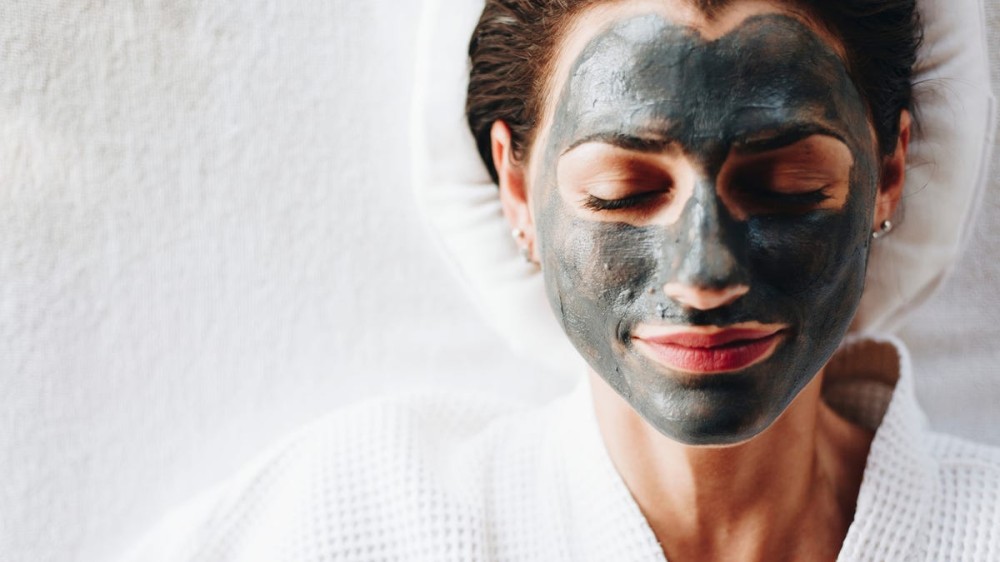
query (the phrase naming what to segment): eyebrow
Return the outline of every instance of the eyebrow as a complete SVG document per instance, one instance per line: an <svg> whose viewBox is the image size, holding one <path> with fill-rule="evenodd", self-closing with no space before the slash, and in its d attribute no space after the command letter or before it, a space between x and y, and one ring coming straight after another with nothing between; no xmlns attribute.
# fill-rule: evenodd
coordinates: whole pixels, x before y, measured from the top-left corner
<svg viewBox="0 0 1000 562"><path fill-rule="evenodd" d="M581 145L589 143L602 143L628 150L646 153L653 153L662 152L669 146L678 144L677 140L663 136L650 136L646 137L617 132L599 132L584 137L573 142L561 153L564 155Z"/></svg>
<svg viewBox="0 0 1000 562"><path fill-rule="evenodd" d="M828 136L847 144L842 134L824 125L813 122L793 122L770 127L760 128L747 134L737 135L741 137L732 143L732 148L739 152L754 154L775 150L789 146L815 135Z"/></svg>
<svg viewBox="0 0 1000 562"><path fill-rule="evenodd" d="M763 127L757 127L744 133L737 134L737 139L730 144L732 148L743 153L755 154L779 149L794 144L814 135L828 136L847 144L843 135L831 128L816 122L792 122ZM571 143L560 156L564 155L581 145L589 143L602 143L628 150L645 153L658 153L673 145L679 144L678 140L665 135L641 136L626 133L605 131L588 135Z"/></svg>

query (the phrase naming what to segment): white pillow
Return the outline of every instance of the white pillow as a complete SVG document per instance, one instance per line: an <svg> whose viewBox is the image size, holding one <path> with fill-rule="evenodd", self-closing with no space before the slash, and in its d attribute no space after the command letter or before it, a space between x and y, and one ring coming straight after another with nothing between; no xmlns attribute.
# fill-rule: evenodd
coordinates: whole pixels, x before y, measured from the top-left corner
<svg viewBox="0 0 1000 562"><path fill-rule="evenodd" d="M917 127L911 148L904 199L891 234L874 243L865 292L852 330L861 332L891 331L899 327L904 317L933 293L951 269L967 238L987 176L994 131L994 101L990 87L983 9L981 1L924 0L918 3L926 31L916 70ZM491 325L508 341L515 351L569 377L582 373L583 361L568 342L547 303L541 273L521 259L502 213L496 189L480 159L463 113L468 75L467 44L484 5L483 0L425 0L419 37L412 129L414 183L421 210L458 274Z"/></svg>

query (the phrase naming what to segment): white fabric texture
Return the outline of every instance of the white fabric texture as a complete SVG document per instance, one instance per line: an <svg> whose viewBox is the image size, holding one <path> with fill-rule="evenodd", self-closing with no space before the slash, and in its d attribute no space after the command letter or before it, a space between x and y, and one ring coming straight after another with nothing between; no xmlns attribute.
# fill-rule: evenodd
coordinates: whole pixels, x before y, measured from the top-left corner
<svg viewBox="0 0 1000 562"><path fill-rule="evenodd" d="M985 192L966 251L941 289L909 318L899 334L912 351L919 399L935 427L942 431L959 434L974 440L1000 444L1000 378L1000 321L1000 293L996 289L1000 274L1000 261L997 257L1000 237L1000 151L994 150L992 178ZM1000 2L987 2L986 9L994 92L1000 91ZM940 372L954 372L954 376L942 377Z"/></svg>
<svg viewBox="0 0 1000 562"><path fill-rule="evenodd" d="M457 275L488 323L494 327L516 353L531 359L569 381L584 372L584 362L565 336L552 313L546 298L542 279L536 267L525 262L511 239L511 229L502 215L497 191L480 159L465 120L465 86L468 81L468 42L485 2L481 0L425 0L419 30L411 131L413 178L418 203L435 239Z"/></svg>
<svg viewBox="0 0 1000 562"><path fill-rule="evenodd" d="M991 92L983 7L980 1L921 0L918 4L925 26L925 41L919 55L914 78L919 121L910 150L904 201L893 232L873 247L863 298L851 330L858 332L893 330L901 324L907 314L926 301L950 271L968 237L987 177L994 136L994 99ZM517 351L564 373L579 374L578 361L546 302L540 271L523 262L509 236L509 227L501 213L496 190L480 160L462 116L467 79L466 44L484 3L480 0L428 0L424 5L413 113L414 184L426 215L486 317Z"/></svg>
<svg viewBox="0 0 1000 562"><path fill-rule="evenodd" d="M172 515L126 559L133 562L260 561L276 562L363 561L580 561L663 562L663 551L608 456L598 429L587 380L570 395L541 408L522 408L452 396L427 396L375 402L338 413L292 437L231 482ZM824 398L846 417L878 426L868 458L855 514L838 561L996 561L1000 550L1000 450L928 431L914 397L908 353L897 340L851 339L836 355L825 380Z"/></svg>

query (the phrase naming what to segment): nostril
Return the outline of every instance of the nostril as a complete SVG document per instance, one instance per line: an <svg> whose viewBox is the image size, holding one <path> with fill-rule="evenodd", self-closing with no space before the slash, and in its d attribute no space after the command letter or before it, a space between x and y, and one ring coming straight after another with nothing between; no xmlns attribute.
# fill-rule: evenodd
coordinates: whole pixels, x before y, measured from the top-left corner
<svg viewBox="0 0 1000 562"><path fill-rule="evenodd" d="M667 283L663 288L665 294L675 301L684 306L701 310L709 310L725 306L737 300L749 291L749 287L745 285L736 285L718 289L701 288L691 285L679 283Z"/></svg>

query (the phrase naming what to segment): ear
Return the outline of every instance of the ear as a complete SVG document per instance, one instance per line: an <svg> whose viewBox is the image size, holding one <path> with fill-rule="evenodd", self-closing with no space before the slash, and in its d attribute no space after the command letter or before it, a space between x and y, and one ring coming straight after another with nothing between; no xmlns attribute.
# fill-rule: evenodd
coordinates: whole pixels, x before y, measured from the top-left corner
<svg viewBox="0 0 1000 562"><path fill-rule="evenodd" d="M535 230L530 206L525 166L514 155L510 129L504 121L496 120L491 127L491 149L493 162L497 172L499 192L503 212L514 234L516 244L534 263L538 261L535 239Z"/></svg>
<svg viewBox="0 0 1000 562"><path fill-rule="evenodd" d="M890 220L894 213L902 196L906 173L906 161L911 132L911 114L906 110L902 110L900 116L899 134L894 152L883 159L881 179L878 193L876 198L873 230L878 230L885 220Z"/></svg>

